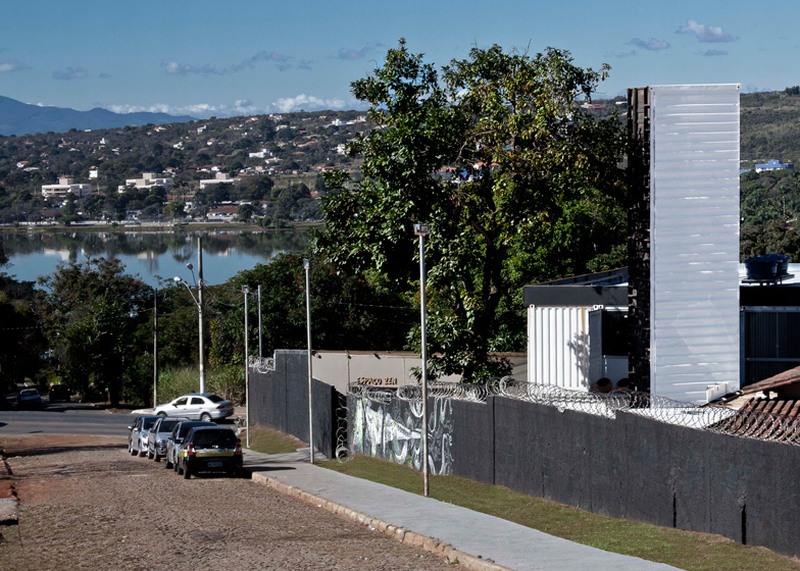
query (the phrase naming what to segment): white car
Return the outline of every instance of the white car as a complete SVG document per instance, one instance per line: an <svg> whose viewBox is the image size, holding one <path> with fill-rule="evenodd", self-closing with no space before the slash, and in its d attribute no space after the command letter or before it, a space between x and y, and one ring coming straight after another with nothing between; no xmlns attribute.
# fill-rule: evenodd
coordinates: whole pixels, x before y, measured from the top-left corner
<svg viewBox="0 0 800 571"><path fill-rule="evenodd" d="M205 421L222 420L234 414L233 403L213 393L195 393L181 396L167 404L158 405L154 410L154 414L162 416L174 416Z"/></svg>

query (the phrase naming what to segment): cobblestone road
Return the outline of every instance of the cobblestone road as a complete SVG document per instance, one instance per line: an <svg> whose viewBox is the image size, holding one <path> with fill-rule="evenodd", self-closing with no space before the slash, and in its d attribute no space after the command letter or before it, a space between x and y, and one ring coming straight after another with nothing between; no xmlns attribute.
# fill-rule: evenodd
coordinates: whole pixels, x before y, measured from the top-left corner
<svg viewBox="0 0 800 571"><path fill-rule="evenodd" d="M66 569L119 570L147 570L205 568L217 571L269 569L292 570L433 570L458 568L431 554L400 543L366 527L361 526L247 480L212 477L184 480L160 463L128 455L121 439L45 436L0 439L13 471L19 500L19 525L0 528L0 570L41 571Z"/></svg>

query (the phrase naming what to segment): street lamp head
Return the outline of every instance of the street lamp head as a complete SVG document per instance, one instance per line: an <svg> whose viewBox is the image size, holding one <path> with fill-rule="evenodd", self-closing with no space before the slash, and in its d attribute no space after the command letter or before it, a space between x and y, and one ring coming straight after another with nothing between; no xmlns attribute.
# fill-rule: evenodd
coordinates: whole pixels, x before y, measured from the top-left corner
<svg viewBox="0 0 800 571"><path fill-rule="evenodd" d="M193 270L193 264L191 263L187 263L186 266L187 269L192 270Z"/></svg>
<svg viewBox="0 0 800 571"><path fill-rule="evenodd" d="M427 236L430 232L430 228L429 224L419 222L414 224L414 231L415 235L422 236Z"/></svg>
<svg viewBox="0 0 800 571"><path fill-rule="evenodd" d="M304 269L308 270L310 267L310 261L308 258L304 258L303 261L303 263Z"/></svg>
<svg viewBox="0 0 800 571"><path fill-rule="evenodd" d="M243 287L242 285L242 290L243 294L248 295L249 293L249 287L248 285L244 285Z"/></svg>
<svg viewBox="0 0 800 571"><path fill-rule="evenodd" d="M181 283L183 281L181 277L175 276L173 279L174 282L177 283Z"/></svg>

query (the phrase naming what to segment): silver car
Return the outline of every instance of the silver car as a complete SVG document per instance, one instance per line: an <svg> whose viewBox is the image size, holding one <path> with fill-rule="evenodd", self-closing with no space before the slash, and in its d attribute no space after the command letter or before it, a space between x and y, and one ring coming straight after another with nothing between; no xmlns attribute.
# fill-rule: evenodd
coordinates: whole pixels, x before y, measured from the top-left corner
<svg viewBox="0 0 800 571"><path fill-rule="evenodd" d="M169 403L160 405L155 408L154 413L161 416L182 417L190 419L197 419L207 421L224 419L234 414L233 403L213 393L194 393L181 396Z"/></svg>
<svg viewBox="0 0 800 571"><path fill-rule="evenodd" d="M167 444L167 440L175 426L183 419L172 417L157 416L158 420L153 425L149 431L147 439L147 456L157 462L166 455Z"/></svg>
<svg viewBox="0 0 800 571"><path fill-rule="evenodd" d="M167 440L165 459L165 468L177 469L177 452L185 437L192 428L200 426L216 426L216 423L205 421L198 421L184 420L177 423L173 429Z"/></svg>
<svg viewBox="0 0 800 571"><path fill-rule="evenodd" d="M144 456L147 451L147 440L150 429L159 418L157 415L141 415L135 418L133 425L128 426L129 431L128 440L128 452L132 455Z"/></svg>

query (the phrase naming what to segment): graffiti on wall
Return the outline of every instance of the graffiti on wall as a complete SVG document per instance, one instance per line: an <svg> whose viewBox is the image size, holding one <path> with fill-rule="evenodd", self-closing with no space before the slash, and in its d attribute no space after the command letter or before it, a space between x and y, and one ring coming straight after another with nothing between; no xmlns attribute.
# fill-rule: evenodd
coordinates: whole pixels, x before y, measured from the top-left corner
<svg viewBox="0 0 800 571"><path fill-rule="evenodd" d="M351 397L350 404L352 442L350 447L354 453L381 458L400 464L406 465L418 470L422 471L422 440L421 435L422 413L422 403L418 401L408 401L395 398L380 401ZM453 420L452 407L449 399L433 399L433 406L428 409L428 447L429 469L432 474L444 475L452 473L452 457L451 452Z"/></svg>

